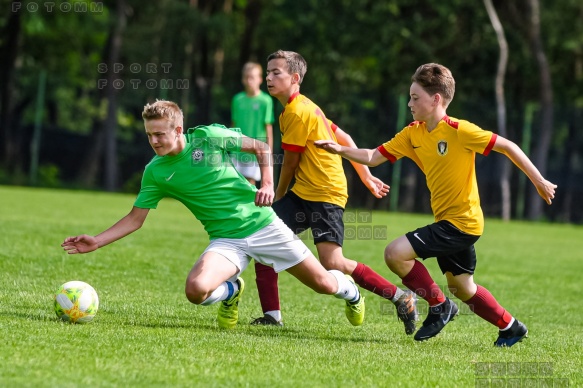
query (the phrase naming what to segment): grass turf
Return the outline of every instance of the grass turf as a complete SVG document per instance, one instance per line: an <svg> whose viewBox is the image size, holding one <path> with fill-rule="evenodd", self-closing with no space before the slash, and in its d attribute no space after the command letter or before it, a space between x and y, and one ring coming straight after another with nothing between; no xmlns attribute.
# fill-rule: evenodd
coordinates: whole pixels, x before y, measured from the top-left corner
<svg viewBox="0 0 583 388"><path fill-rule="evenodd" d="M342 300L316 294L285 273L280 275L280 290L285 328L251 327L247 322L261 313L251 265L243 275L248 285L240 307L240 323L234 331L222 331L216 325L216 305L207 307L190 305L183 294L185 276L209 240L201 226L181 204L167 199L149 217L142 229L124 239L88 255L66 255L59 245L65 237L82 233L97 234L114 223L131 209L134 197L130 195L7 187L0 187L0 386L8 386L256 386L441 386L497 386L520 383L532 386L579 386L583 384L583 363L579 352L583 339L583 313L581 307L583 260L583 230L581 226L487 220L485 235L477 242L478 262L476 282L488 288L507 309L528 325L531 337L507 350L492 347L498 330L471 313L458 301L462 314L434 339L419 344L405 334L392 305L366 291L367 315L363 327L354 328L345 320ZM383 263L382 252L388 241L412 229L433 222L430 216L373 212L364 224L347 223L347 229L374 226L378 233L368 236L366 232L345 242L345 254L374 268L392 282L401 283ZM71 325L58 321L52 307L53 293L64 281L83 280L94 286L100 296L100 309L93 323L85 325ZM439 285L446 285L434 259L425 263ZM427 311L425 302L420 302L421 320Z"/></svg>

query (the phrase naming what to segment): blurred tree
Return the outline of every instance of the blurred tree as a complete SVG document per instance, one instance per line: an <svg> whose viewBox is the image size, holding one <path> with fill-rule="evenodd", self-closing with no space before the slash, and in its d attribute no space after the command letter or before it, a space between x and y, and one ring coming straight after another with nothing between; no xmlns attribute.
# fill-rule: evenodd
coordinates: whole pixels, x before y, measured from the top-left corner
<svg viewBox="0 0 583 388"><path fill-rule="evenodd" d="M508 138L506 126L506 109L504 84L508 59L508 46L503 27L499 19L495 8L490 0L484 0L484 4L489 16L494 30L496 34L500 50L497 73L495 79L495 85L497 112L498 133L503 137ZM502 219L506 221L510 220L511 214L510 170L510 161L505 157L501 158L500 181L502 204Z"/></svg>
<svg viewBox="0 0 583 388"><path fill-rule="evenodd" d="M2 143L2 149L5 150L2 166L10 171L26 169L25 163L29 160L28 155L32 132L24 129L34 121L34 107L31 103L36 100L35 96L38 86L38 74L42 68L47 72L47 90L45 126L65 128L75 132L82 132L97 111L88 91L95 88L91 71L94 50L100 46L103 34L99 32L107 19L107 10L89 7L89 1L75 3L77 7L87 5L86 12L62 11L60 2L46 4L36 3L12 2L12 7L2 26L6 31L5 39L0 40L2 48L2 60L0 60L0 88L2 95L0 111L1 132L5 139Z"/></svg>
<svg viewBox="0 0 583 388"><path fill-rule="evenodd" d="M244 29L241 35L239 54L239 68L242 68L244 64L250 60L262 62L264 58L257 58L253 52L254 43L257 38L255 33L263 10L264 4L264 0L250 0L246 1L239 1L241 7L241 11L244 15Z"/></svg>
<svg viewBox="0 0 583 388"><path fill-rule="evenodd" d="M541 34L540 15L540 7L539 0L528 0L528 38L539 68L540 86L541 116L541 133L539 137L539 143L534 147L533 156L533 161L543 175L547 176L547 168L548 156L554 124L554 117L553 94L551 73ZM536 190L530 190L530 205L527 212L529 219L536 220L540 218L542 214L543 201L541 201Z"/></svg>
<svg viewBox="0 0 583 388"><path fill-rule="evenodd" d="M105 88L105 96L107 107L107 114L104 124L105 147L104 149L105 173L104 186L107 191L114 191L119 187L118 176L118 159L117 136L118 116L117 118L118 103L117 96L118 92L114 84L115 70L116 65L119 61L124 31L126 27L127 19L127 5L125 0L116 0L115 5L114 21L108 42L107 63L108 67L106 77L107 84Z"/></svg>
<svg viewBox="0 0 583 388"><path fill-rule="evenodd" d="M544 47L543 36L541 32L541 16L539 0L523 0L518 2L510 2L504 5L508 6L509 13L518 29L526 39L526 44L530 49L531 55L538 69L538 93L540 104L540 130L533 147L531 158L533 162L544 176L547 176L548 158L554 124L553 88L552 84L551 69ZM532 187L528 190L527 213L527 218L534 220L541 218L542 214L543 204L536 190Z"/></svg>
<svg viewBox="0 0 583 388"><path fill-rule="evenodd" d="M12 8L9 13L0 34L3 38L0 42L0 144L0 159L5 168L10 172L14 170L18 163L18 144L16 144L16 139L17 131L14 130L14 107L15 103L14 92L14 80L13 76L19 49L19 42L21 34L21 19L22 11ZM16 1L9 5L14 8Z"/></svg>
<svg viewBox="0 0 583 388"><path fill-rule="evenodd" d="M94 187L106 187L106 163L120 175L107 183L109 189L130 178L135 181L152 155L145 139L140 114L145 102L163 98L181 102L188 126L213 122L229 123L229 100L240 87L240 65L250 58L265 64L266 55L280 48L301 52L310 68L301 89L363 147L374 147L392 137L398 130L399 96L409 94L410 76L421 63L439 62L449 67L457 79L456 96L448 111L452 116L466 118L487 129L497 128L496 90L490 75L496 74L499 45L482 2L406 0L219 0L162 0L155 2L124 0L127 22L117 56L120 69L112 74L100 71L103 64L112 63L113 26L120 25L117 0L100 2L56 0L51 13L43 2L34 13L24 1L20 13L3 12L0 17L0 168L13 176L16 170L26 171L39 69L47 70L47 91L40 163L59 166L63 183ZM560 0L540 5L538 27L531 21L538 2L492 0L503 26L511 56L506 69L505 98L508 138L520 143L526 106L540 99L542 91L554 87L535 113L533 127L533 149L548 159L544 164L552 178L562 179L555 206L543 209L546 217L553 218L561 208L561 219L583 219L583 210L569 204L583 191L582 133L578 119L583 108L583 3L579 0ZM428 192L419 171L404 160L398 210L428 212ZM501 199L496 163L485 163L476 158L485 214L500 214ZM388 208L389 200L372 200L351 168L347 166L351 206ZM100 12L64 12L61 6L80 3L102 5ZM374 174L390 183L392 167L387 163L374 169ZM105 146L105 128L115 128L108 138L117 149ZM543 128L549 117L557 121L552 133ZM8 11L14 2L0 0L0 6ZM56 145L66 145L67 153L56 151ZM529 194L528 205L541 200ZM100 81L119 86L108 90ZM115 156L104 158L106 148ZM516 173L509 182L516 186Z"/></svg>

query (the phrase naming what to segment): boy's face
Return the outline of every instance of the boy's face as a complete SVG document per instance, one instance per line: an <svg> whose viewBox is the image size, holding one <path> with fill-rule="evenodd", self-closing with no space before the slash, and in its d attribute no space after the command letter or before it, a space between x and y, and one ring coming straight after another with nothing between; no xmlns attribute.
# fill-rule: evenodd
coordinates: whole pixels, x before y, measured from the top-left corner
<svg viewBox="0 0 583 388"><path fill-rule="evenodd" d="M435 95L433 96L429 95L420 85L414 82L410 88L410 99L408 103L408 107L410 108L414 120L419 121L428 121L436 107L435 100Z"/></svg>
<svg viewBox="0 0 583 388"><path fill-rule="evenodd" d="M161 118L161 119L148 120L144 122L144 124L149 143L158 156L173 155L177 154L182 150L178 150L178 139L181 134L181 127L175 127L169 120Z"/></svg>
<svg viewBox="0 0 583 388"><path fill-rule="evenodd" d="M262 82L261 72L259 68L255 67L245 72L242 78L242 82L244 86L246 92L250 93L254 93L258 91Z"/></svg>
<svg viewBox="0 0 583 388"><path fill-rule="evenodd" d="M287 97L290 93L292 86L297 83L296 79L300 76L296 74L290 74L288 71L288 67L285 59L281 58L276 59L273 59L268 62L266 71L267 75L266 76L267 88L271 96L278 98L279 96Z"/></svg>

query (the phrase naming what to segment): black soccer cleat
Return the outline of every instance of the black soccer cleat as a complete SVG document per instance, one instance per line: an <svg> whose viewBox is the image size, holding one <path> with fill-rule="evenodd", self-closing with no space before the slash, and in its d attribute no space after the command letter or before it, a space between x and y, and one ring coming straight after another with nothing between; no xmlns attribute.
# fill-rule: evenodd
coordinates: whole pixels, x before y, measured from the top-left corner
<svg viewBox="0 0 583 388"><path fill-rule="evenodd" d="M284 322L276 320L273 316L266 314L262 317L261 317L253 319L250 323L251 325L264 326L277 326L282 327Z"/></svg>
<svg viewBox="0 0 583 388"><path fill-rule="evenodd" d="M430 307L430 311L421 328L417 332L413 338L417 341L422 341L427 340L439 334L444 327L458 315L459 310L456 304L448 298L446 298L445 302L437 306Z"/></svg>
<svg viewBox="0 0 583 388"><path fill-rule="evenodd" d="M414 333L416 328L416 322L418 319L417 305L417 301L416 294L411 291L407 290L395 303L398 319L403 322L406 334L410 335Z"/></svg>
<svg viewBox="0 0 583 388"><path fill-rule="evenodd" d="M515 319L515 320L511 327L507 330L499 331L499 336L494 344L497 347L510 347L526 338L527 338L528 330L524 324L519 321Z"/></svg>

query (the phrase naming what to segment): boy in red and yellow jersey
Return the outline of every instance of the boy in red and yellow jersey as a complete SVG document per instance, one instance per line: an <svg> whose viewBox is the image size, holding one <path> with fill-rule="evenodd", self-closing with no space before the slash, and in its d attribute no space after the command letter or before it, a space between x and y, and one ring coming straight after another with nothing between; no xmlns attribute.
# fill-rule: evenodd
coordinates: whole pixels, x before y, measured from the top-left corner
<svg viewBox="0 0 583 388"><path fill-rule="evenodd" d="M392 139L373 150L348 148L329 140L316 142L317 146L351 160L371 166L375 166L388 160L394 162L403 157L408 157L414 161L426 176L435 223L409 232L390 243L385 250L385 260L389 268L400 277L405 285L427 301L431 310L414 338L419 341L426 340L438 334L458 313L458 308L454 302L447 298L434 281L423 264L415 258L436 257L441 270L445 275L451 292L470 307L477 315L499 328L499 335L495 346L512 346L527 335L528 329L500 305L488 290L474 282L473 276L476 265L475 243L483 233L484 219L480 204L475 168L475 153L487 155L493 150L504 154L529 177L541 197L550 205L557 186L544 178L524 153L515 143L466 121L448 117L445 110L454 96L455 82L450 70L439 64L430 63L420 66L412 77L409 106L415 121L401 131Z"/></svg>
<svg viewBox="0 0 583 388"><path fill-rule="evenodd" d="M348 196L347 183L342 164L342 158L315 147L314 142L325 139L355 148L355 144L351 137L326 118L322 110L298 90L307 70L307 63L299 53L281 50L267 56L267 91L285 107L279 119L284 157L273 206L277 215L296 233L311 229L321 263L325 268L336 269L352 276L358 285L396 304L399 319L403 321L407 335L415 331L416 309L416 299L412 293L401 290L364 264L345 258L342 249L344 234L343 215ZM256 263L257 284L264 315L251 323L281 325L281 316L276 275L271 268ZM378 199L387 195L389 187L371 174L367 166L353 162L355 169L366 186ZM293 178L295 183L289 192L288 189ZM347 303L347 312L355 307Z"/></svg>

